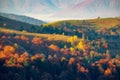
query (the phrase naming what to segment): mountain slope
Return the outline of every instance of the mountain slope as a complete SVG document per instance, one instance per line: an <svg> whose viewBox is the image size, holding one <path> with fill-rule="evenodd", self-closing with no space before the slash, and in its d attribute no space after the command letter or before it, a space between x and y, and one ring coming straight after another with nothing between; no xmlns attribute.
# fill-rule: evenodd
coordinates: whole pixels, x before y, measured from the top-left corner
<svg viewBox="0 0 120 80"><path fill-rule="evenodd" d="M29 32L34 32L35 29L39 28L39 26L35 26L30 24L18 21L10 19L0 16L0 27L6 28L9 29L20 30L21 31L25 30Z"/></svg>
<svg viewBox="0 0 120 80"><path fill-rule="evenodd" d="M46 22L44 22L44 21L36 19L29 17L20 15L10 14L4 13L0 13L0 17L1 16L14 20L22 22L27 23L34 25L38 25L38 26Z"/></svg>

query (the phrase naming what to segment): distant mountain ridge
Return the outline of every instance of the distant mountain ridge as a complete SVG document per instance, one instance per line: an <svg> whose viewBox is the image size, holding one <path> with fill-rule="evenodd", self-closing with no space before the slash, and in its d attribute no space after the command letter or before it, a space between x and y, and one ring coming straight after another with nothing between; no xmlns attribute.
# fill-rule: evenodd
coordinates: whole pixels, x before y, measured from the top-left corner
<svg viewBox="0 0 120 80"><path fill-rule="evenodd" d="M5 13L0 13L0 16L10 19L22 22L30 24L39 26L44 23L47 23L41 20L36 19L26 16L13 14Z"/></svg>
<svg viewBox="0 0 120 80"><path fill-rule="evenodd" d="M15 20L11 19L1 16L0 17L0 27L10 29L22 31L24 31L24 30L28 32L36 32L33 30L36 30L41 27L39 26L38 26L30 24L23 22L22 22Z"/></svg>

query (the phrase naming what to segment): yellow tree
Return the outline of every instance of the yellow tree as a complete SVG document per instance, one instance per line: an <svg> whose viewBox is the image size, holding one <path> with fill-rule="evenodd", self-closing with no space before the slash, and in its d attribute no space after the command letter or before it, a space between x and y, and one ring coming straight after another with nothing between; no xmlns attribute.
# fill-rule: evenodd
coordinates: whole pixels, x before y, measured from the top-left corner
<svg viewBox="0 0 120 80"><path fill-rule="evenodd" d="M67 39L67 42L69 42L73 48L74 47L77 45L78 41L78 37L75 35Z"/></svg>
<svg viewBox="0 0 120 80"><path fill-rule="evenodd" d="M84 41L85 40L81 39L78 44L77 47L79 49L84 50Z"/></svg>

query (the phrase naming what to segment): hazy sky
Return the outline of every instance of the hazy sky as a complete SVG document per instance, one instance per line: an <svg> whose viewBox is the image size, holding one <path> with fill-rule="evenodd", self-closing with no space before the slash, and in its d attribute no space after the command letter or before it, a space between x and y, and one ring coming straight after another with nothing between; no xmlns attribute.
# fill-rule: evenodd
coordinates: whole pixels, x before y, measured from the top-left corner
<svg viewBox="0 0 120 80"><path fill-rule="evenodd" d="M82 19L95 18L99 16L102 17L113 17L120 16L120 0L0 0L0 12L11 13L23 15L29 16L46 21L54 21L64 19Z"/></svg>

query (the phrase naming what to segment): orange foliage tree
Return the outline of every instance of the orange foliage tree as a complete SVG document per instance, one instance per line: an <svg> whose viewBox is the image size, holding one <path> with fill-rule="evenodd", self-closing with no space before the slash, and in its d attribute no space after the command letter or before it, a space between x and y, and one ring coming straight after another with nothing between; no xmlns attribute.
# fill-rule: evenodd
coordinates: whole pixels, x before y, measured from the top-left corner
<svg viewBox="0 0 120 80"><path fill-rule="evenodd" d="M69 60L68 64L73 64L75 62L75 58L71 57Z"/></svg>
<svg viewBox="0 0 120 80"><path fill-rule="evenodd" d="M104 73L104 75L106 75L107 76L112 74L112 72L110 68L107 68Z"/></svg>
<svg viewBox="0 0 120 80"><path fill-rule="evenodd" d="M38 37L34 37L32 40L32 43L35 44L42 44L43 42L43 40L42 39Z"/></svg>
<svg viewBox="0 0 120 80"><path fill-rule="evenodd" d="M7 45L9 46L5 46L3 51L6 56L8 57L12 57L15 52L15 48L13 46Z"/></svg>
<svg viewBox="0 0 120 80"><path fill-rule="evenodd" d="M51 49L55 51L59 51L59 47L56 45L52 44L48 47Z"/></svg>

